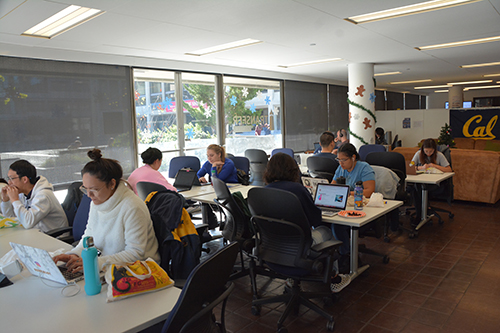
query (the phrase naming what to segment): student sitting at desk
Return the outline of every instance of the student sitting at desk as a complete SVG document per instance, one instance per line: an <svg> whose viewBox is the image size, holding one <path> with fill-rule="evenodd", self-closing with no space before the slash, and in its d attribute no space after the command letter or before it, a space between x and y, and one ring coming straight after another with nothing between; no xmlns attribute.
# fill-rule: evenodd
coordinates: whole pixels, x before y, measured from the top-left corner
<svg viewBox="0 0 500 333"><path fill-rule="evenodd" d="M300 202L306 217L311 228L312 246L334 238L330 229L322 224L322 215L320 209L316 207L310 194L306 188L299 182L301 173L297 164L291 156L283 153L276 153L268 162L264 176L264 180L269 188L274 188L288 191L296 195ZM332 278L331 287L332 292L339 292L350 283L350 276L339 274Z"/></svg>
<svg viewBox="0 0 500 333"><path fill-rule="evenodd" d="M167 179L158 171L162 163L162 152L155 148L150 147L140 155L145 165L133 171L131 175L129 176L128 181L133 190L137 195L136 184L139 182L149 182L158 184L162 185L169 190L177 192L177 190L174 186L169 183Z"/></svg>
<svg viewBox="0 0 500 333"><path fill-rule="evenodd" d="M80 255L83 248L83 239L87 236L92 236L96 247L103 254L97 259L100 270L107 264L113 264L125 262L133 262L137 260L144 260L149 257L158 262L160 258L158 250L158 244L148 208L142 200L127 186L125 181L121 180L123 172L119 163L115 160L103 158L99 149L87 152L92 161L86 164L81 172L83 184L80 188L84 194L88 195L92 201L90 208L88 223L81 241L70 253L54 256L54 262L64 261L69 269L73 271L79 271L83 269L83 263Z"/></svg>
<svg viewBox="0 0 500 333"><path fill-rule="evenodd" d="M18 160L10 165L7 179L10 185L2 187L1 192L1 213L7 217L17 217L21 224L27 229L35 228L45 232L58 228L68 226L67 217L61 205L58 201L53 192L53 187L44 176L37 176L36 169L32 164L25 160Z"/></svg>
<svg viewBox="0 0 500 333"><path fill-rule="evenodd" d="M344 129L340 129L342 130L337 131L337 136L335 139L335 147L332 153L336 155L338 154L338 149L344 144L349 142L347 131Z"/></svg>
<svg viewBox="0 0 500 333"><path fill-rule="evenodd" d="M354 195L354 190L356 182L361 181L363 182L363 196L369 198L375 190L375 172L369 164L363 161L359 161L359 155L355 147L349 143L345 143L339 148L337 160L341 166L335 172L332 183L336 183L336 181L339 177L343 177L345 180L345 184L350 186L351 191L351 195ZM340 254L344 257L338 263L345 266L349 262L348 257L350 252L349 237L349 232L350 228L347 226L332 224L332 230L336 238L342 241L343 243L339 250Z"/></svg>
<svg viewBox="0 0 500 333"><path fill-rule="evenodd" d="M321 151L317 153L315 153L315 156L325 157L333 159L336 159L336 155L332 153L335 147L335 137L333 133L329 131L324 131L320 137L320 141Z"/></svg>

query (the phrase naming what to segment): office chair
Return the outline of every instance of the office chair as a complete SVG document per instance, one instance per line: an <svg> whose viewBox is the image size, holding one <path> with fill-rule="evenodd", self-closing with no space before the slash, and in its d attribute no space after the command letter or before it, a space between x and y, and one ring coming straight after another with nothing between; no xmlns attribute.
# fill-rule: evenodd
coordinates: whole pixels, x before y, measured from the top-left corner
<svg viewBox="0 0 500 333"><path fill-rule="evenodd" d="M290 148L275 148L277 149L273 149L271 153L271 156L275 155L277 153L284 153L294 158L294 151Z"/></svg>
<svg viewBox="0 0 500 333"><path fill-rule="evenodd" d="M360 146L358 153L359 153L360 159L361 161L365 161L368 154L372 152L385 152L386 150L384 146L383 145L373 144L368 144Z"/></svg>
<svg viewBox="0 0 500 333"><path fill-rule="evenodd" d="M235 155L230 153L226 153L226 158L232 159L236 156Z"/></svg>
<svg viewBox="0 0 500 333"><path fill-rule="evenodd" d="M77 181L70 184L68 188L67 194L62 204L61 204L66 215L68 221L68 225L71 226L73 225L73 221L77 210L82 198L83 194L80 188L84 184L80 181Z"/></svg>
<svg viewBox="0 0 500 333"><path fill-rule="evenodd" d="M233 243L222 248L202 263L195 267L189 276L176 304L170 313L163 327L162 333L189 333L194 332L221 333L226 332L225 325L225 309L227 300L234 287L232 282L227 282L232 271L234 263L238 253L238 243ZM216 322L213 309L222 302L220 318L220 322Z"/></svg>
<svg viewBox="0 0 500 333"><path fill-rule="evenodd" d="M396 136L395 136L393 141L391 145L391 151L395 149L397 147L401 147L401 145L402 145L400 140L399 139L397 133Z"/></svg>
<svg viewBox="0 0 500 333"><path fill-rule="evenodd" d="M147 196L152 192L158 191L162 191L167 190L166 187L160 184L149 182L141 181L136 184L137 195L141 198L142 201L146 200Z"/></svg>
<svg viewBox="0 0 500 333"><path fill-rule="evenodd" d="M64 227L51 230L46 235L59 238L58 239L74 246L78 244L85 231L88 220L89 212L90 208L91 200L87 195L83 195L73 220L72 226ZM69 236L60 236L67 233L68 233L69 231Z"/></svg>
<svg viewBox="0 0 500 333"><path fill-rule="evenodd" d="M172 158L169 165L169 178L175 178L176 175L178 171L179 170L183 168L190 168L196 172L200 170L200 160L195 156L179 156Z"/></svg>
<svg viewBox="0 0 500 333"><path fill-rule="evenodd" d="M247 149L245 152L245 157L249 159L250 165L251 185L258 185L262 186L266 184L263 179L263 175L267 166L268 159L267 154L265 151L258 149Z"/></svg>
<svg viewBox="0 0 500 333"><path fill-rule="evenodd" d="M231 158L236 168L239 172L240 173L241 171L241 176L246 178L249 182L250 164L250 162L248 158L243 156L234 156ZM244 183L241 180L240 183Z"/></svg>
<svg viewBox="0 0 500 333"><path fill-rule="evenodd" d="M286 332L283 324L290 312L295 311L302 305L308 307L328 320L327 327L329 331L333 330L334 322L333 316L309 300L316 298L324 298L328 300L332 298L331 292L326 286L330 284L331 279L335 250L342 242L334 240L324 242L311 247L312 241L311 230L299 200L293 193L277 189L267 188L252 188L248 194L248 203L257 232L255 255L282 279L290 278L294 280L291 288L286 287L286 294L253 300L252 305L253 314L258 314L262 304L281 302L287 303L285 309L277 323L278 332ZM300 281L313 281L325 284L325 292L305 292L300 290Z"/></svg>
<svg viewBox="0 0 500 333"><path fill-rule="evenodd" d="M331 182L334 176L336 170L339 166L339 163L335 160L327 157L317 156L312 156L307 159L307 164L308 170L312 177L317 178L324 178Z"/></svg>

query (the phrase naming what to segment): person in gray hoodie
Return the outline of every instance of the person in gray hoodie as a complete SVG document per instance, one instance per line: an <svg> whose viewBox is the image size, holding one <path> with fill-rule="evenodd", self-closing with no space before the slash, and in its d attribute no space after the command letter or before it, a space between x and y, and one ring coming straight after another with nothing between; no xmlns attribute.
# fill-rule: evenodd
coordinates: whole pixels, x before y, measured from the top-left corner
<svg viewBox="0 0 500 333"><path fill-rule="evenodd" d="M0 206L2 214L7 217L17 217L20 223L27 229L35 228L45 232L49 231L56 228L68 226L66 214L54 194L53 187L44 176L37 176L36 169L32 164L25 160L19 160L11 164L6 179L9 185L1 188L1 202Z"/></svg>

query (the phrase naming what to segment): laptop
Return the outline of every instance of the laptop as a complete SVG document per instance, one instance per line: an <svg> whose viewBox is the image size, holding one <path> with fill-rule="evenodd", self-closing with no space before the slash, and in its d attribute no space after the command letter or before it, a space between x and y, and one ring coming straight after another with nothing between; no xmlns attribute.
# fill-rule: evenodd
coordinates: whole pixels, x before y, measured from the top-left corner
<svg viewBox="0 0 500 333"><path fill-rule="evenodd" d="M314 199L314 202L317 207L321 209L323 215L330 216L335 216L339 212L346 209L347 201L350 191L350 187L347 185L318 183L317 186Z"/></svg>
<svg viewBox="0 0 500 333"><path fill-rule="evenodd" d="M305 177L301 177L302 183L310 193L313 197L316 192L317 184L322 183L328 183L328 180L326 179L321 178Z"/></svg>
<svg viewBox="0 0 500 333"><path fill-rule="evenodd" d="M73 273L67 270L65 266L57 266L48 252L45 250L10 242L11 246L20 259L32 275L66 285L72 283L77 282L84 279L83 272L79 272Z"/></svg>
<svg viewBox="0 0 500 333"><path fill-rule="evenodd" d="M177 190L179 192L187 191L191 189L194 183L197 178L197 174L195 171L183 169L180 169L177 173L175 177L175 180L173 185Z"/></svg>

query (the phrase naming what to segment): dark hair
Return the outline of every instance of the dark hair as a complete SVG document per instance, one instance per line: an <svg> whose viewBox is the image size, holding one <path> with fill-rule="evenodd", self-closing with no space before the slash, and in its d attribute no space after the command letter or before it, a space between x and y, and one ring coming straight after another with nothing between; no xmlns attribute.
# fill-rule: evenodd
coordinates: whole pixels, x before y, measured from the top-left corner
<svg viewBox="0 0 500 333"><path fill-rule="evenodd" d="M378 127L375 129L375 133L380 137L383 138L385 133L384 134L384 129L380 127Z"/></svg>
<svg viewBox="0 0 500 333"><path fill-rule="evenodd" d="M277 181L287 181L298 182L300 178L300 170L295 160L290 156L284 153L277 153L270 159L267 165L266 170L264 174L264 181L268 184Z"/></svg>
<svg viewBox="0 0 500 333"><path fill-rule="evenodd" d="M100 149L94 149L87 152L88 157L92 159L92 161L87 163L82 170L81 173L82 176L87 173L98 178L99 180L105 182L107 186L113 178L115 179L117 188L123 175L123 171L121 166L118 161L111 159L103 158Z"/></svg>
<svg viewBox="0 0 500 333"><path fill-rule="evenodd" d="M320 137L320 143L321 147L327 147L333 142L335 138L334 134L328 131L324 131Z"/></svg>
<svg viewBox="0 0 500 333"><path fill-rule="evenodd" d="M347 131L344 129L340 129L339 132L339 137L346 137L347 139Z"/></svg>
<svg viewBox="0 0 500 333"><path fill-rule="evenodd" d="M434 139L430 138L424 140L420 149L420 163L425 166L427 156L424 151L425 148L429 149L430 148L434 150L433 154L429 157L430 161L430 163L436 163L437 155L437 145Z"/></svg>
<svg viewBox="0 0 500 333"><path fill-rule="evenodd" d="M8 184L8 183L4 178L0 178L0 183Z"/></svg>
<svg viewBox="0 0 500 333"><path fill-rule="evenodd" d="M350 143L343 143L338 149L338 155L341 153L343 153L347 155L350 159L353 156L355 156L357 161L358 160L360 159L359 153L358 155L356 148Z"/></svg>
<svg viewBox="0 0 500 333"><path fill-rule="evenodd" d="M37 181L37 177L36 168L29 162L25 160L18 160L10 165L10 169L16 172L19 177L24 177L25 175L29 179L31 184L35 184Z"/></svg>
<svg viewBox="0 0 500 333"><path fill-rule="evenodd" d="M150 147L142 153L141 156L143 163L150 165L154 163L157 160L162 160L162 152L156 148Z"/></svg>

